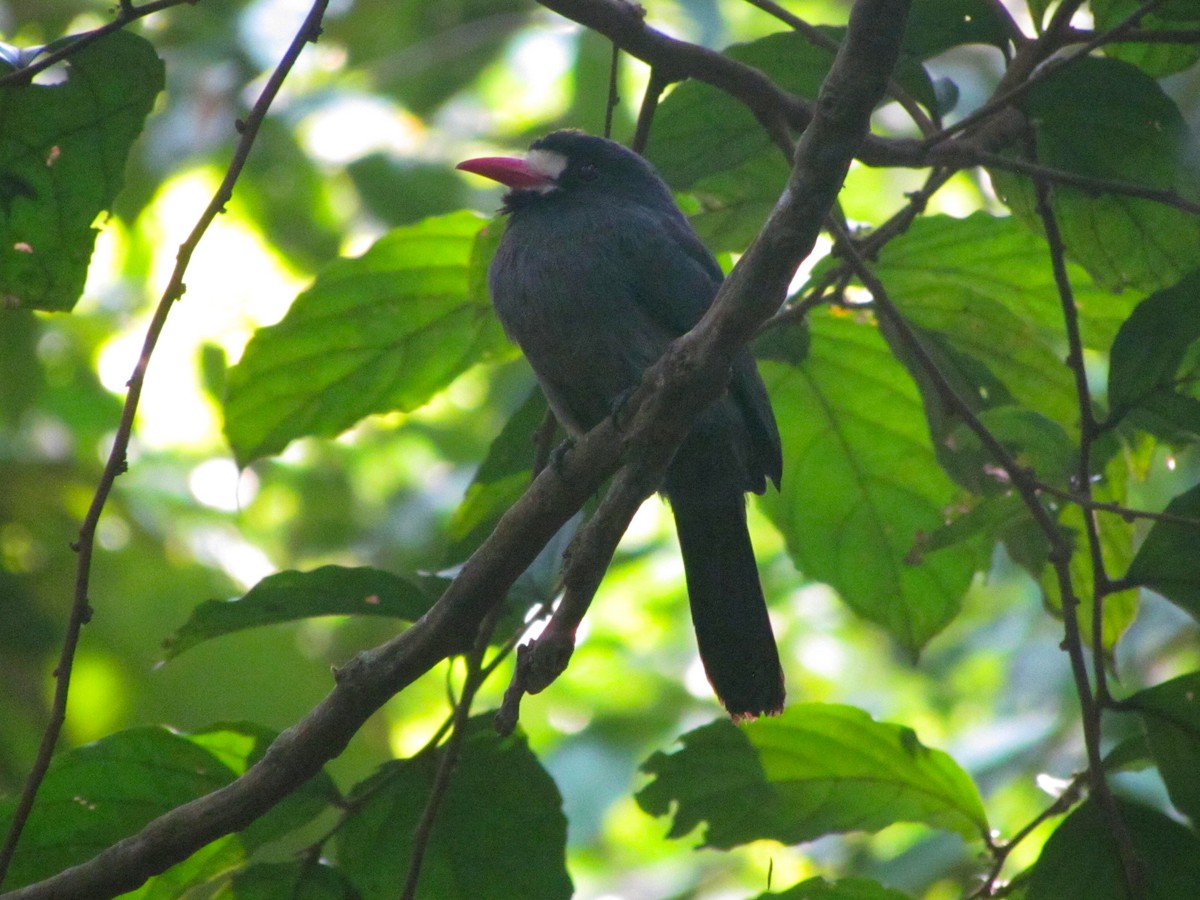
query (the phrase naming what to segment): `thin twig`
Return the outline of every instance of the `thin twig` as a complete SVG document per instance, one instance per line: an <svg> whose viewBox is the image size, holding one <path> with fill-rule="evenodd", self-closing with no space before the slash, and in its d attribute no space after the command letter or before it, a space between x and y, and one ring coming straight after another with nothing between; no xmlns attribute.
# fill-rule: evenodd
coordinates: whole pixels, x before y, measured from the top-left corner
<svg viewBox="0 0 1200 900"><path fill-rule="evenodd" d="M631 150L643 155L647 145L653 120L655 115L660 97L669 83L658 67L652 67L646 90L639 111L634 138L631 144Z"/></svg>
<svg viewBox="0 0 1200 900"><path fill-rule="evenodd" d="M1119 853L1125 882L1131 897L1139 897L1144 881L1143 867L1107 783L1100 746L1102 706L1096 699L1107 695L1103 629L1103 599L1110 588L1095 513L1084 509L1084 520L1092 571L1092 649L1095 692L1087 680L1077 681L1092 792L1100 804ZM1060 298L1069 350L1066 361L1074 376L1080 420L1079 461L1075 487L1084 497L1091 498L1090 458L1092 445L1099 431L1092 410L1078 321L1078 313L1066 267L1066 251L1049 196L1049 188L1042 178L1034 178L1037 211L1047 238L1055 282ZM1068 605L1068 594L1063 592L1062 604L1068 651L1074 664L1082 662L1082 639L1078 629L1076 597Z"/></svg>
<svg viewBox="0 0 1200 900"><path fill-rule="evenodd" d="M765 12L781 21L803 36L810 44L833 53L837 52L838 42L819 29L772 0L745 0L751 5ZM923 136L928 136L938 132L938 126L928 117L915 98L892 77L888 83L887 92L908 114Z"/></svg>
<svg viewBox="0 0 1200 900"><path fill-rule="evenodd" d="M139 6L133 6L130 0L123 0L119 5L116 17L111 21L89 32L65 40L63 46L53 52L40 56L35 62L0 77L0 88L29 84L37 74L66 59L103 37L121 29L135 20L175 6L196 3L200 0L154 0Z"/></svg>
<svg viewBox="0 0 1200 900"><path fill-rule="evenodd" d="M305 44L317 40L328 0L315 0L303 24L263 89L246 120L239 126L240 136L225 177L178 252L176 264L148 326L141 352L128 383L128 391L105 467L73 548L78 554L73 603L55 676L57 680L51 715L33 767L25 783L0 858L0 883L6 872L51 759L65 718L71 669L82 626L91 618L88 594L95 534L100 517L117 477L127 469L126 454L149 362L172 306L185 293L184 276L193 255L207 228L231 199L234 186L244 166L268 110Z"/></svg>
<svg viewBox="0 0 1200 900"><path fill-rule="evenodd" d="M1087 510L1110 513L1130 522L1139 519L1170 523L1200 529L1200 519L1164 512L1157 512L1126 507L1116 502L1099 501L1056 486L1045 482L1037 481L1038 491L1079 506ZM1110 589L1116 583L1110 580Z"/></svg>
<svg viewBox="0 0 1200 900"><path fill-rule="evenodd" d="M1087 781L1087 773L1082 773L1075 776L1061 794L1048 806L1024 826L1008 841L1001 843L994 842L989 836L988 847L993 859L992 865L982 885L966 897L966 900L974 900L994 896L993 892L997 881L1010 854L1039 827L1050 818L1065 813L1079 800L1082 787Z"/></svg>
<svg viewBox="0 0 1200 900"><path fill-rule="evenodd" d="M470 716L470 709L477 692L486 679L488 670L483 667L483 658L504 606L498 603L489 613L481 624L472 650L466 657L467 670L461 694L454 708L453 731L442 750L442 754L427 801L413 836L409 866L400 900L412 900L416 893L421 869L435 820L445 798L454 769L457 765Z"/></svg>
<svg viewBox="0 0 1200 900"><path fill-rule="evenodd" d="M611 49L610 69L608 91L605 112L604 130L603 134L605 138L611 139L614 112L620 101L618 89L618 77L619 71L620 49L617 43L613 42Z"/></svg>
<svg viewBox="0 0 1200 900"><path fill-rule="evenodd" d="M1186 198L1174 190L1155 188L1126 181L1089 176L983 150L969 150L963 146L964 155L974 164L1030 176L1052 182L1078 188L1090 193L1122 195L1145 199L1176 208L1189 213L1200 215L1200 203Z"/></svg>

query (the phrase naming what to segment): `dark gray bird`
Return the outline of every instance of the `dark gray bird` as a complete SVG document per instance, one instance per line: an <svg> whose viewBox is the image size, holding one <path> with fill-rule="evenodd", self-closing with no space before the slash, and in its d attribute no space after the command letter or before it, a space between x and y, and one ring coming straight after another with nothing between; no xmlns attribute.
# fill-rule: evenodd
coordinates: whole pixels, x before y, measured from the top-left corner
<svg viewBox="0 0 1200 900"><path fill-rule="evenodd" d="M673 340L692 328L711 304L724 275L673 200L670 191L645 160L615 142L574 131L559 131L535 141L524 158L491 157L468 160L457 167L508 185L504 210L511 216L488 275L496 312L508 334L524 351L555 414L569 432L580 436L604 419ZM734 718L778 713L784 702L783 677L747 527L744 492L763 493L768 478L778 486L782 465L778 430L764 385L748 350L735 357L728 391L701 415L670 464L661 489L670 502L677 527L700 656L716 694Z"/></svg>

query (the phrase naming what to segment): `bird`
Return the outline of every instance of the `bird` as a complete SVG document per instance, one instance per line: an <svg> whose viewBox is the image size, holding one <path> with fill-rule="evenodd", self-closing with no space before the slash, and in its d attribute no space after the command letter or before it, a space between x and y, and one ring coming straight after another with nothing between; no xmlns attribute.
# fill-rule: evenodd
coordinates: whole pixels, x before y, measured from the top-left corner
<svg viewBox="0 0 1200 900"><path fill-rule="evenodd" d="M712 302L725 276L650 163L620 143L574 130L559 130L535 140L523 157L474 157L456 167L506 185L502 210L508 222L489 268L488 282L498 320L527 358L554 414L570 436L580 436L610 416L672 342L695 326ZM682 555L692 620L703 668L716 695L734 721L781 713L785 696L784 677L747 525L745 492L764 493L768 479L778 488L782 472L781 440L767 391L750 352L744 348L733 359L729 384L723 395L700 414L666 469L660 489L671 507Z"/></svg>

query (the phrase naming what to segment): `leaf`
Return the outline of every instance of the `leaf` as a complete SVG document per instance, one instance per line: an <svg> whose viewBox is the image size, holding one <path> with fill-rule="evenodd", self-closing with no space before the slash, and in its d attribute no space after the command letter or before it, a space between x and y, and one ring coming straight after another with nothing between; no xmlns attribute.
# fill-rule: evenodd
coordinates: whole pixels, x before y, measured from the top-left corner
<svg viewBox="0 0 1200 900"><path fill-rule="evenodd" d="M792 845L830 834L858 831L876 832L896 822L918 822L975 839L987 832L987 821L977 789L967 774L945 753L925 747L910 728L874 721L867 713L853 707L815 703L790 705L779 717L762 718L738 727L722 719L683 735L682 749L672 754L655 753L641 766L654 780L635 795L640 806L652 816L673 815L669 836L678 839L705 821L702 846L724 849L765 838Z"/></svg>
<svg viewBox="0 0 1200 900"><path fill-rule="evenodd" d="M1121 869L1121 855L1113 839L1109 826L1097 801L1089 799L1070 814L1049 837L1028 881L1026 900L1126 900L1128 895ZM1152 809L1118 799L1116 803L1120 815L1145 866L1147 884L1141 896L1146 900L1180 900L1194 895L1196 886L1200 883L1200 841L1185 827Z"/></svg>
<svg viewBox="0 0 1200 900"><path fill-rule="evenodd" d="M461 753L432 827L416 896L441 900L513 900L570 898L573 887L565 868L566 823L558 790L520 735L502 738L494 732L491 713L471 719ZM339 865L366 900L392 900L403 885L413 850L413 835L426 805L445 748L426 749L410 759L387 763L354 790L351 809L335 837Z"/></svg>
<svg viewBox="0 0 1200 900"><path fill-rule="evenodd" d="M777 413L786 457L782 489L778 496L769 490L761 505L786 539L789 552L807 577L831 584L856 613L882 626L912 654L952 619L979 561L974 547L956 546L931 556L918 566L908 560L916 536L937 530L959 491L940 470L921 417L920 397L901 366L892 358L875 327L823 311L810 315L811 345L805 361L791 367L767 361L760 364Z"/></svg>
<svg viewBox="0 0 1200 900"><path fill-rule="evenodd" d="M1183 433L1194 437L1200 434L1200 400L1180 394L1180 368L1190 347L1200 338L1200 270L1196 270L1172 287L1151 294L1135 308L1118 333L1112 345L1108 377L1108 396L1111 420L1115 422L1137 409L1170 416L1172 410L1181 415L1169 418L1167 435Z"/></svg>
<svg viewBox="0 0 1200 900"><path fill-rule="evenodd" d="M6 887L13 888L37 881L87 860L119 840L135 833L159 815L232 782L236 774L209 752L186 737L163 728L145 727L119 732L94 743L55 756L42 786L10 868ZM0 826L6 830L13 804L7 800L1 808Z"/></svg>
<svg viewBox="0 0 1200 900"><path fill-rule="evenodd" d="M164 641L165 659L172 659L203 641L250 628L324 615L364 615L392 617L414 622L430 607L432 600L420 587L395 575L369 567L351 568L329 565L308 572L284 571L264 578L240 599L229 601L209 600L195 607L190 618L175 634Z"/></svg>
<svg viewBox="0 0 1200 900"><path fill-rule="evenodd" d="M763 893L753 900L907 900L908 895L885 887L873 880L858 878L848 878L830 882L815 876L780 893Z"/></svg>
<svg viewBox="0 0 1200 900"><path fill-rule="evenodd" d="M506 423L489 448L462 501L453 513L447 530L448 546L442 565L450 565L464 561L494 529L500 518L530 485L534 452L533 436L545 417L548 407L541 390L535 387Z"/></svg>
<svg viewBox="0 0 1200 900"><path fill-rule="evenodd" d="M1059 526L1073 535L1073 550L1069 563L1069 570L1074 592L1079 601L1077 619L1082 639L1090 646L1094 632L1094 564L1085 534L1085 513L1078 505L1065 505L1059 514ZM1095 517L1105 572L1125 571L1133 557L1134 526L1117 515L1100 515ZM1123 590L1104 597L1103 603L1102 644L1110 653L1136 617L1139 599L1136 590ZM1113 457L1105 468L1103 477L1092 484L1092 498L1097 501L1129 505L1126 484L1128 477L1128 465L1124 457ZM1040 579L1046 602L1051 609L1061 613L1063 608L1058 581L1055 573L1047 567L1041 572Z"/></svg>
<svg viewBox="0 0 1200 900"><path fill-rule="evenodd" d="M240 362L230 370L225 411L225 433L241 465L281 450L294 438L309 435L332 437L371 413L416 410L468 368L503 351L508 345L491 310L486 284L486 270L501 229L463 211L396 229L378 241L360 258L335 260L296 301L280 323L257 331Z"/></svg>
<svg viewBox="0 0 1200 900"><path fill-rule="evenodd" d="M1008 33L995 5L985 0L914 0L904 36L904 52L921 59L928 59L954 47L966 44L988 44L1002 49L1008 44Z"/></svg>
<svg viewBox="0 0 1200 900"><path fill-rule="evenodd" d="M57 311L71 310L82 292L97 231L91 225L103 211L109 209L123 183L126 158L164 84L164 68L151 43L127 31L116 31L71 55L66 82L52 85L30 84L0 88L0 308L24 307Z"/></svg>
<svg viewBox="0 0 1200 900"><path fill-rule="evenodd" d="M1103 48L1105 55L1133 64L1148 75L1160 77L1187 69L1200 59L1200 48L1194 43L1160 43L1123 40L1106 44ZM1173 3L1164 3L1138 19L1139 32L1179 29L1185 21L1193 28L1200 24L1200 7L1192 0L1177 0ZM1141 6L1136 0L1091 0L1090 5L1097 32L1107 31L1123 21Z"/></svg>
<svg viewBox="0 0 1200 900"><path fill-rule="evenodd" d="M1022 104L1035 132L1038 163L1092 178L1115 180L1156 189L1172 190L1192 200L1200 197L1195 160L1199 148L1175 103L1164 93L1156 81L1129 64L1115 60L1091 57L1073 62L1037 84L1027 94ZM1114 291L1131 288L1150 290L1171 285L1194 267L1200 248L1200 217L1160 203L1117 194L1099 194L1055 184L1051 201L1069 256L1083 265L1101 287ZM992 170L991 177L1002 199L1034 232L1042 231L1029 179Z"/></svg>
<svg viewBox="0 0 1200 900"><path fill-rule="evenodd" d="M1193 672L1141 691L1129 698L1130 705L1139 711L1146 732L1149 748L1175 807L1189 817L1194 825L1200 823L1200 783L1195 775L1200 769L1200 673Z"/></svg>
<svg viewBox="0 0 1200 900"><path fill-rule="evenodd" d="M1197 556L1196 549L1200 540L1200 530L1194 525L1168 521L1155 521L1126 573L1126 580L1133 584L1150 588L1200 620L1200 560ZM1165 512L1173 516L1200 521L1200 484L1176 497L1167 505Z"/></svg>
<svg viewBox="0 0 1200 900"><path fill-rule="evenodd" d="M290 900L358 900L353 887L342 873L324 861L314 861L291 863L262 863L250 866L234 874L232 878L215 896L219 900L276 900L281 897Z"/></svg>
<svg viewBox="0 0 1200 900"><path fill-rule="evenodd" d="M279 839L311 821L330 807L340 804L342 798L336 784L323 767L302 785L290 793L239 833L240 842L248 853ZM239 776L261 760L279 734L273 730L251 722L219 723L189 735L191 741L207 750Z"/></svg>
<svg viewBox="0 0 1200 900"><path fill-rule="evenodd" d="M978 412L978 419L1023 468L1032 470L1041 482L1066 487L1077 470L1077 449L1060 424L1038 413L1018 406L998 406ZM960 464L965 459L971 460L975 471L995 470L997 464L989 451L985 450L978 436L964 423L947 439L955 449L955 455ZM995 489L1008 489L1007 480L992 478Z"/></svg>
<svg viewBox="0 0 1200 900"><path fill-rule="evenodd" d="M943 215L922 217L881 252L876 272L900 311L920 328L945 337L950 347L981 365L1006 388L1015 402L1074 430L1079 418L1072 374L1062 362L1067 351L1061 304L1044 242L1021 227L1017 220L976 213L962 220ZM1135 301L1097 290L1080 267L1069 266L1085 348L1107 349ZM926 404L934 399L926 390Z"/></svg>

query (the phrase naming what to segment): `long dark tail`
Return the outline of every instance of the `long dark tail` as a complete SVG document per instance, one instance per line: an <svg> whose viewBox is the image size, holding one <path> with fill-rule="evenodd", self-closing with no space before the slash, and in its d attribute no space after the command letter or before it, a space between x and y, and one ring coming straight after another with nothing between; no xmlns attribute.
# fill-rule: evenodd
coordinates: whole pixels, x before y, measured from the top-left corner
<svg viewBox="0 0 1200 900"><path fill-rule="evenodd" d="M744 495L739 487L726 484L693 485L668 490L682 552L692 616L700 654L707 676L719 699L734 719L781 712L784 701L783 675L747 527Z"/></svg>

